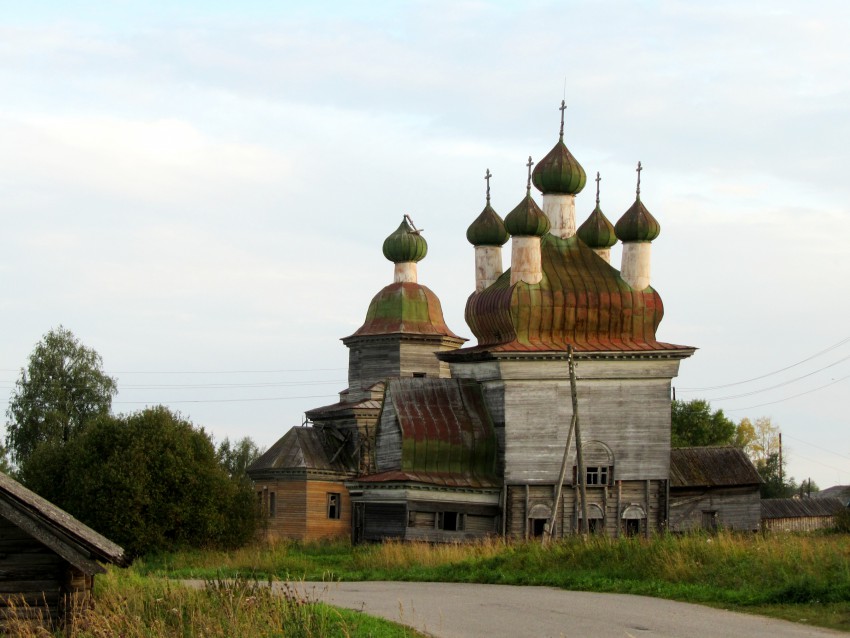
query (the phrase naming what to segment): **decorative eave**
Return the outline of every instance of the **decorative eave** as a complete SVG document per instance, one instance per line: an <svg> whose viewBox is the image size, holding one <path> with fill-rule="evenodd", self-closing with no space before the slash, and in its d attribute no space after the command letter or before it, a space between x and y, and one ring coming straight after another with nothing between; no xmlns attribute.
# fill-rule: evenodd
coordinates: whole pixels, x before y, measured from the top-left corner
<svg viewBox="0 0 850 638"><path fill-rule="evenodd" d="M570 355L564 350L541 350L537 351L521 350L515 350L481 347L472 347L458 350L435 353L438 359L448 362L474 362L504 360L545 361L566 361ZM663 344L667 349L647 350L586 350L574 349L574 356L575 360L641 360L664 359L679 360L688 358L694 354L698 348L694 347L671 344Z"/></svg>

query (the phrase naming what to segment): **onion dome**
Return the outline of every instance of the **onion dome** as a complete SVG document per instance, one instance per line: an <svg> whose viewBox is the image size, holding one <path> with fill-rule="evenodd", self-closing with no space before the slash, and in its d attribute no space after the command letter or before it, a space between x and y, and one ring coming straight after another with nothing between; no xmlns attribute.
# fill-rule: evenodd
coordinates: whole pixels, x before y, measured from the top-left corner
<svg viewBox="0 0 850 638"><path fill-rule="evenodd" d="M405 215L398 229L386 238L383 244L383 253L386 258L393 263L416 262L420 261L427 255L427 242L415 228L409 222L409 216Z"/></svg>
<svg viewBox="0 0 850 638"><path fill-rule="evenodd" d="M624 242L651 242L660 235L660 224L646 208L640 199L640 172L644 169L639 161L637 171L638 177L636 199L633 204L616 223L615 230L617 238Z"/></svg>
<svg viewBox="0 0 850 638"><path fill-rule="evenodd" d="M616 242L617 238L614 226L603 213L600 206L599 191L599 182L602 180L598 172L596 179L597 184L596 207L589 217L578 229L576 233L581 240L590 248L599 249L611 248Z"/></svg>
<svg viewBox="0 0 850 638"><path fill-rule="evenodd" d="M543 236L550 230L550 220L533 199L530 192L532 160L530 156L527 165L529 172L526 197L505 217L505 225L507 232L514 236Z"/></svg>
<svg viewBox="0 0 850 638"><path fill-rule="evenodd" d="M469 242L476 246L502 246L507 242L510 236L502 219L488 203L480 214L472 223L468 228L466 235Z"/></svg>
<svg viewBox="0 0 850 638"><path fill-rule="evenodd" d="M578 237L590 248L598 249L611 248L617 241L617 237L614 226L604 214L598 203L596 207L589 217L585 221L577 230Z"/></svg>
<svg viewBox="0 0 850 638"><path fill-rule="evenodd" d="M481 213L468 228L466 236L469 242L475 246L503 246L510 237L505 227L505 223L490 205L490 189L489 180L492 175L488 168L485 177L487 184L485 207Z"/></svg>
<svg viewBox="0 0 850 638"><path fill-rule="evenodd" d="M561 124L559 141L555 146L535 167L532 177L534 186L544 194L577 194L584 188L586 181L586 173L574 156L569 151L564 142L564 113L566 106L562 99L561 108Z"/></svg>

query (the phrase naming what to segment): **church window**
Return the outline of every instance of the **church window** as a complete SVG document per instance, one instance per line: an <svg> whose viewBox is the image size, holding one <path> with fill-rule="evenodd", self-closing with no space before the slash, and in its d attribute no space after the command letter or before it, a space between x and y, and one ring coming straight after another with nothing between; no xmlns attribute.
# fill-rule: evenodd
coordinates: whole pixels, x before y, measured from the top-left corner
<svg viewBox="0 0 850 638"><path fill-rule="evenodd" d="M341 508L340 505L340 493L327 493L327 518L336 520L340 519Z"/></svg>
<svg viewBox="0 0 850 638"><path fill-rule="evenodd" d="M593 485L608 485L609 477L609 468L606 466L588 466L586 469L586 485L592 486Z"/></svg>
<svg viewBox="0 0 850 638"><path fill-rule="evenodd" d="M427 373L423 372L413 372L412 376L415 378L425 378L427 375Z"/></svg>

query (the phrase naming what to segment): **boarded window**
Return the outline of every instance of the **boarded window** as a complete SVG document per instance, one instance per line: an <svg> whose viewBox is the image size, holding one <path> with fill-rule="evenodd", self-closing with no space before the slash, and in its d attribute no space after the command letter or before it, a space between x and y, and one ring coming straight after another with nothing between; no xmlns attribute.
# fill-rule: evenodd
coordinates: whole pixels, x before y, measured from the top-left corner
<svg viewBox="0 0 850 638"><path fill-rule="evenodd" d="M340 514L341 510L340 503L340 493L327 493L327 518L336 520L340 519Z"/></svg>
<svg viewBox="0 0 850 638"><path fill-rule="evenodd" d="M269 517L274 518L276 515L276 496L275 492L269 492Z"/></svg>
<svg viewBox="0 0 850 638"><path fill-rule="evenodd" d="M435 512L424 512L411 510L408 515L408 527L418 528L433 529L435 528L436 520L436 516Z"/></svg>
<svg viewBox="0 0 850 638"><path fill-rule="evenodd" d="M703 529L710 531L716 531L718 526L718 515L717 511L713 510L707 511L702 511L702 525Z"/></svg>

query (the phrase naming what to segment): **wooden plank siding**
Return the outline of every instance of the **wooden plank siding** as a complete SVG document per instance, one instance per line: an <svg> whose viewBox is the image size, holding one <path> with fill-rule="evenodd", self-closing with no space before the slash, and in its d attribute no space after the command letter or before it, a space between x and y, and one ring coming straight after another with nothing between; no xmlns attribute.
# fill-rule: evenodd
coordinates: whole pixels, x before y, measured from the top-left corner
<svg viewBox="0 0 850 638"><path fill-rule="evenodd" d="M758 486L735 487L692 489L671 489L670 502L669 529L674 532L686 532L704 529L711 531L718 529L741 531L758 531L761 519L761 510L759 490Z"/></svg>
<svg viewBox="0 0 850 638"><path fill-rule="evenodd" d="M761 520L761 530L768 532L810 532L822 529L828 529L835 526L834 515L830 516L819 516L797 517L766 519Z"/></svg>
<svg viewBox="0 0 850 638"><path fill-rule="evenodd" d="M349 538L351 524L350 501L347 489L342 482L315 480L293 479L295 480L272 480L255 483L255 488L266 516L261 534L268 540L285 538L301 540L314 540L330 538ZM328 493L340 494L339 519L328 519L327 498ZM272 495L274 495L274 512L271 512Z"/></svg>
<svg viewBox="0 0 850 638"><path fill-rule="evenodd" d="M638 508L647 515L640 526L640 535L654 534L665 528L666 504L666 481L623 481L613 485L603 486L587 486L588 519L600 519L596 532L612 538L618 537L626 533L623 517L629 507ZM505 536L516 539L527 539L534 536L534 524L531 520L548 518L552 510L555 493L555 484L515 484L507 486ZM581 515L580 493L577 486L565 483L555 519L555 537L565 537L578 532Z"/></svg>

